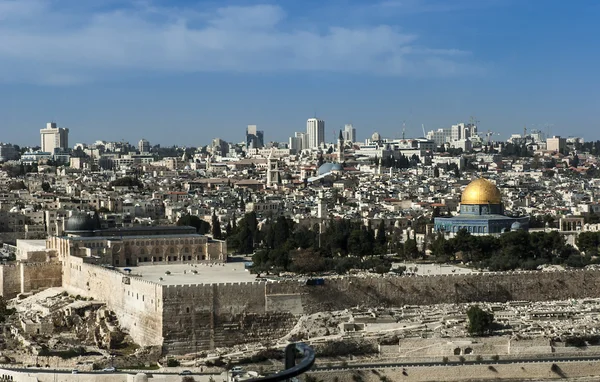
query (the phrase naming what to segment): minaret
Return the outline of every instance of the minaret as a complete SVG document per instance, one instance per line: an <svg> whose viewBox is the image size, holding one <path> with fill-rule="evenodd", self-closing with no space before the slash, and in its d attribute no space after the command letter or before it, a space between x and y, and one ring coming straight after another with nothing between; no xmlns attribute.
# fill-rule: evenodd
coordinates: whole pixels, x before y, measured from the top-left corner
<svg viewBox="0 0 600 382"><path fill-rule="evenodd" d="M338 163L340 163L340 164L344 162L344 141L341 129L339 132L338 141L338 148L337 146L338 152Z"/></svg>

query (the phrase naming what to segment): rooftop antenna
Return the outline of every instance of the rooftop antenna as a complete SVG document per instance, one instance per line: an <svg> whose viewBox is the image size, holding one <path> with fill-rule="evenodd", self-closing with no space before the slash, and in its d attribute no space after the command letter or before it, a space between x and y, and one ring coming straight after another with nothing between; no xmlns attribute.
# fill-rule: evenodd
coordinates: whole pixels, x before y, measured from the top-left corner
<svg viewBox="0 0 600 382"><path fill-rule="evenodd" d="M402 140L405 140L405 121L403 121L402 137Z"/></svg>

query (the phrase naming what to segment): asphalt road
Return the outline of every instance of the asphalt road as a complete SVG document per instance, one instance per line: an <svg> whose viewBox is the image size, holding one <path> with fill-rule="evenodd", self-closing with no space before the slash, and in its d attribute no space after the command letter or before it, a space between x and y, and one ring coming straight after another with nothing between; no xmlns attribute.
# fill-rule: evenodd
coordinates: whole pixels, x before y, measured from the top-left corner
<svg viewBox="0 0 600 382"><path fill-rule="evenodd" d="M438 366L454 366L477 365L488 365L524 363L545 363L568 362L579 362L600 361L600 356L592 356L588 357L553 357L532 359L532 358L497 360L468 361L462 362L449 362L445 363L441 362L425 362L403 363L376 363L341 366L317 367L310 370L315 371L336 371L351 370L370 369L393 368L425 367Z"/></svg>
<svg viewBox="0 0 600 382"><path fill-rule="evenodd" d="M371 369L394 368L426 367L439 366L455 367L459 366L476 365L519 364L551 363L578 362L600 361L600 356L591 356L587 357L560 357L508 359L473 361L458 362L456 361L444 363L442 362L422 362L400 363L374 363L340 366L319 366L311 368L311 371L325 372L329 371L362 370ZM115 372L93 371L80 371L73 375L98 374L133 374L141 372L150 374L173 375L179 375L179 371L146 370L126 369L122 369ZM33 373L45 373L72 374L72 369L33 368L11 367L11 365L0 365L0 368L4 368L20 372ZM193 373L189 375L214 375L214 373Z"/></svg>

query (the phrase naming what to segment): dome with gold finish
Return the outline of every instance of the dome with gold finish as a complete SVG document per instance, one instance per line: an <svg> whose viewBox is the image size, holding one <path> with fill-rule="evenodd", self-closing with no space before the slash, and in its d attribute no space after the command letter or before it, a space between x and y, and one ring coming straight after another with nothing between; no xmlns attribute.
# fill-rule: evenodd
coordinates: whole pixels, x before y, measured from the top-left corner
<svg viewBox="0 0 600 382"><path fill-rule="evenodd" d="M501 204L502 200L500 191L495 184L488 180L483 178L479 178L471 182L465 189L462 194L461 201L461 205L472 205Z"/></svg>

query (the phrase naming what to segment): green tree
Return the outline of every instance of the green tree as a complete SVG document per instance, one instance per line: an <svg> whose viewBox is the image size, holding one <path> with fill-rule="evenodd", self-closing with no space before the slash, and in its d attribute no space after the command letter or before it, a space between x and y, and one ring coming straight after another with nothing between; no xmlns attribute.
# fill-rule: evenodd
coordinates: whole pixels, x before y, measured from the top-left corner
<svg viewBox="0 0 600 382"><path fill-rule="evenodd" d="M406 257L411 258L416 258L420 255L417 243L415 239L409 239L405 241L403 248L403 252Z"/></svg>
<svg viewBox="0 0 600 382"><path fill-rule="evenodd" d="M440 174L439 168L437 166L435 167L434 168L434 176L435 178L439 178Z"/></svg>
<svg viewBox="0 0 600 382"><path fill-rule="evenodd" d="M51 186L48 182L44 181L43 183L42 181L41 187L44 192L49 192L51 190Z"/></svg>
<svg viewBox="0 0 600 382"><path fill-rule="evenodd" d="M219 219L216 214L213 210L211 229L212 235L214 239L221 239L222 237L221 228Z"/></svg>
<svg viewBox="0 0 600 382"><path fill-rule="evenodd" d="M488 334L492 331L494 317L493 313L482 310L478 305L472 305L467 311L468 321L469 319L468 330L469 334L478 336L482 336Z"/></svg>
<svg viewBox="0 0 600 382"><path fill-rule="evenodd" d="M196 216L190 215L185 215L178 219L176 226L191 226L195 228L198 233L203 235L210 232L211 227L209 223L203 220Z"/></svg>
<svg viewBox="0 0 600 382"><path fill-rule="evenodd" d="M385 227L385 223L383 219L381 219L380 223L379 223L375 240L377 244L381 246L385 246L387 242L386 232Z"/></svg>
<svg viewBox="0 0 600 382"><path fill-rule="evenodd" d="M1 323L5 322L7 318L9 318L12 314L16 313L14 308L8 308L6 302L6 301L3 296L0 296L0 321Z"/></svg>

